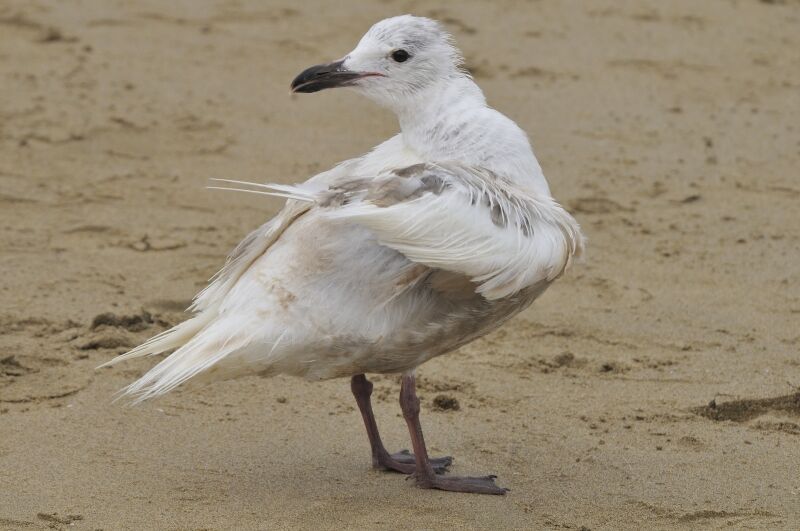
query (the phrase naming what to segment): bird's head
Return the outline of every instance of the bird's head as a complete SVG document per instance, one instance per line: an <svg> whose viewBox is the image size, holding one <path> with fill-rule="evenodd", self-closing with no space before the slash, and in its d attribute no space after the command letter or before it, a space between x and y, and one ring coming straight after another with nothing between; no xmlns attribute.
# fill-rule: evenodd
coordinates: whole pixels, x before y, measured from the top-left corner
<svg viewBox="0 0 800 531"><path fill-rule="evenodd" d="M343 58L333 62L310 67L296 77L291 86L293 92L309 93L336 87L350 87L382 105L392 107L403 103L436 83L458 76L464 75L461 69L462 57L453 44L450 36L438 22L427 18L404 15L382 20L371 27L355 48Z"/></svg>

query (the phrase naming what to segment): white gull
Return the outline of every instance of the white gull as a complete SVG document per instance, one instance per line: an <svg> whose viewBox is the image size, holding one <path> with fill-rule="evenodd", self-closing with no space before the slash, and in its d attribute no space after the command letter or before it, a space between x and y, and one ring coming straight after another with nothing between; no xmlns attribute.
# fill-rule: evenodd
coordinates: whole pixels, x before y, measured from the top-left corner
<svg viewBox="0 0 800 531"><path fill-rule="evenodd" d="M263 375L290 374L316 380L351 376L351 386L368 431L374 467L413 474L419 487L503 495L492 477L456 477L443 475L452 458L429 459L420 427L414 370L427 360L453 350L493 330L532 303L582 253L583 239L578 223L554 200L525 133L511 120L487 106L482 92L462 67L462 58L449 36L434 20L406 15L383 20L372 27L353 50L341 60L307 69L292 82L293 91L307 93L345 85L396 113L402 131L363 156L345 162L298 185L264 185L227 180L224 187L289 198L282 212L240 242L223 268L193 301L191 318L108 363L176 350L122 392L138 402L163 394L191 379L195 382L258 373ZM402 373L400 403L410 431L414 452L388 453L381 441L370 403L371 385L364 373Z"/></svg>

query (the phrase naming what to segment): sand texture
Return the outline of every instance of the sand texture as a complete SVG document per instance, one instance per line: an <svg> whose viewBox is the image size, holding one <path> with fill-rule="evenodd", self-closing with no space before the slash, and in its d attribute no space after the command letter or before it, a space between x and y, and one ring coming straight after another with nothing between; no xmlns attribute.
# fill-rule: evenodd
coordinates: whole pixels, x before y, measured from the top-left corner
<svg viewBox="0 0 800 531"><path fill-rule="evenodd" d="M0 529L642 529L798 529L800 518L800 4L795 0L622 1L354 2L3 0L0 11ZM553 286L534 306L499 331L419 369L422 417L431 453L454 455L456 474L495 473L512 492L502 498L418 490L402 477L370 470L367 440L346 379L313 384L290 378L246 378L173 394L135 409L111 403L114 393L157 361L142 360L95 372L95 366L184 318L182 311L240 238L280 209L280 200L205 190L209 177L293 183L365 151L398 130L394 117L347 90L292 96L288 82L305 67L344 55L375 20L406 12L437 17L451 29L488 101L528 130L555 196L575 214L590 238L586 261ZM409 447L394 377L378 377L374 397L379 423L391 450Z"/></svg>

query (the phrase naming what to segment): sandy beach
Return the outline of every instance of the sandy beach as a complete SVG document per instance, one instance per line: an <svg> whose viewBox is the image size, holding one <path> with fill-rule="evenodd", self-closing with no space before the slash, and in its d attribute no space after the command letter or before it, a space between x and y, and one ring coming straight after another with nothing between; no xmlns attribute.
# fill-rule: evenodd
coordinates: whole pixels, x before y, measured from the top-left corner
<svg viewBox="0 0 800 531"><path fill-rule="evenodd" d="M0 515L0 529L142 530L309 529L796 529L800 527L800 50L800 3L796 0L427 2L420 1L338 2L7 0L0 3ZM376 20L405 12L438 18L452 31L488 101L528 131L555 197L574 213L589 238L587 258L505 328L419 368L422 419L431 453L454 455L453 474L495 473L511 493L498 497L418 490L401 476L371 470L367 439L346 379L314 384L291 378L249 377L173 394L135 408L112 402L115 392L156 362L150 358L95 372L94 367L185 318L183 311L239 240L281 208L281 200L205 190L209 177L292 184L362 152L398 131L394 117L347 90L292 96L288 83L305 67L345 55ZM378 375L373 399L384 438L392 450L410 447L398 404L398 379Z"/></svg>

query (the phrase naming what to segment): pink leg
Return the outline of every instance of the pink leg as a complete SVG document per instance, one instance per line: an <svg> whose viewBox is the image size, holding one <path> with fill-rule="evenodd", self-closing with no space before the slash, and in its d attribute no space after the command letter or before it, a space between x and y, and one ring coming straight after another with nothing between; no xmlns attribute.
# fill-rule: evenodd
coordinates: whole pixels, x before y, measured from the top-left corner
<svg viewBox="0 0 800 531"><path fill-rule="evenodd" d="M415 456L406 449L394 454L389 454L382 442L372 408L370 399L373 385L362 373L351 378L351 389L355 398L365 424L371 448L373 467L380 470L395 471L406 474L412 474L415 470ZM444 473L452 462L452 457L444 457L430 460L434 473Z"/></svg>
<svg viewBox="0 0 800 531"><path fill-rule="evenodd" d="M428 457L421 426L419 419L420 405L415 388L415 377L412 371L403 375L401 384L400 403L411 437L416 463L416 470L412 473L418 487L452 491L487 494L504 495L509 490L498 486L493 482L496 476L470 477L460 477L440 476L436 474Z"/></svg>

